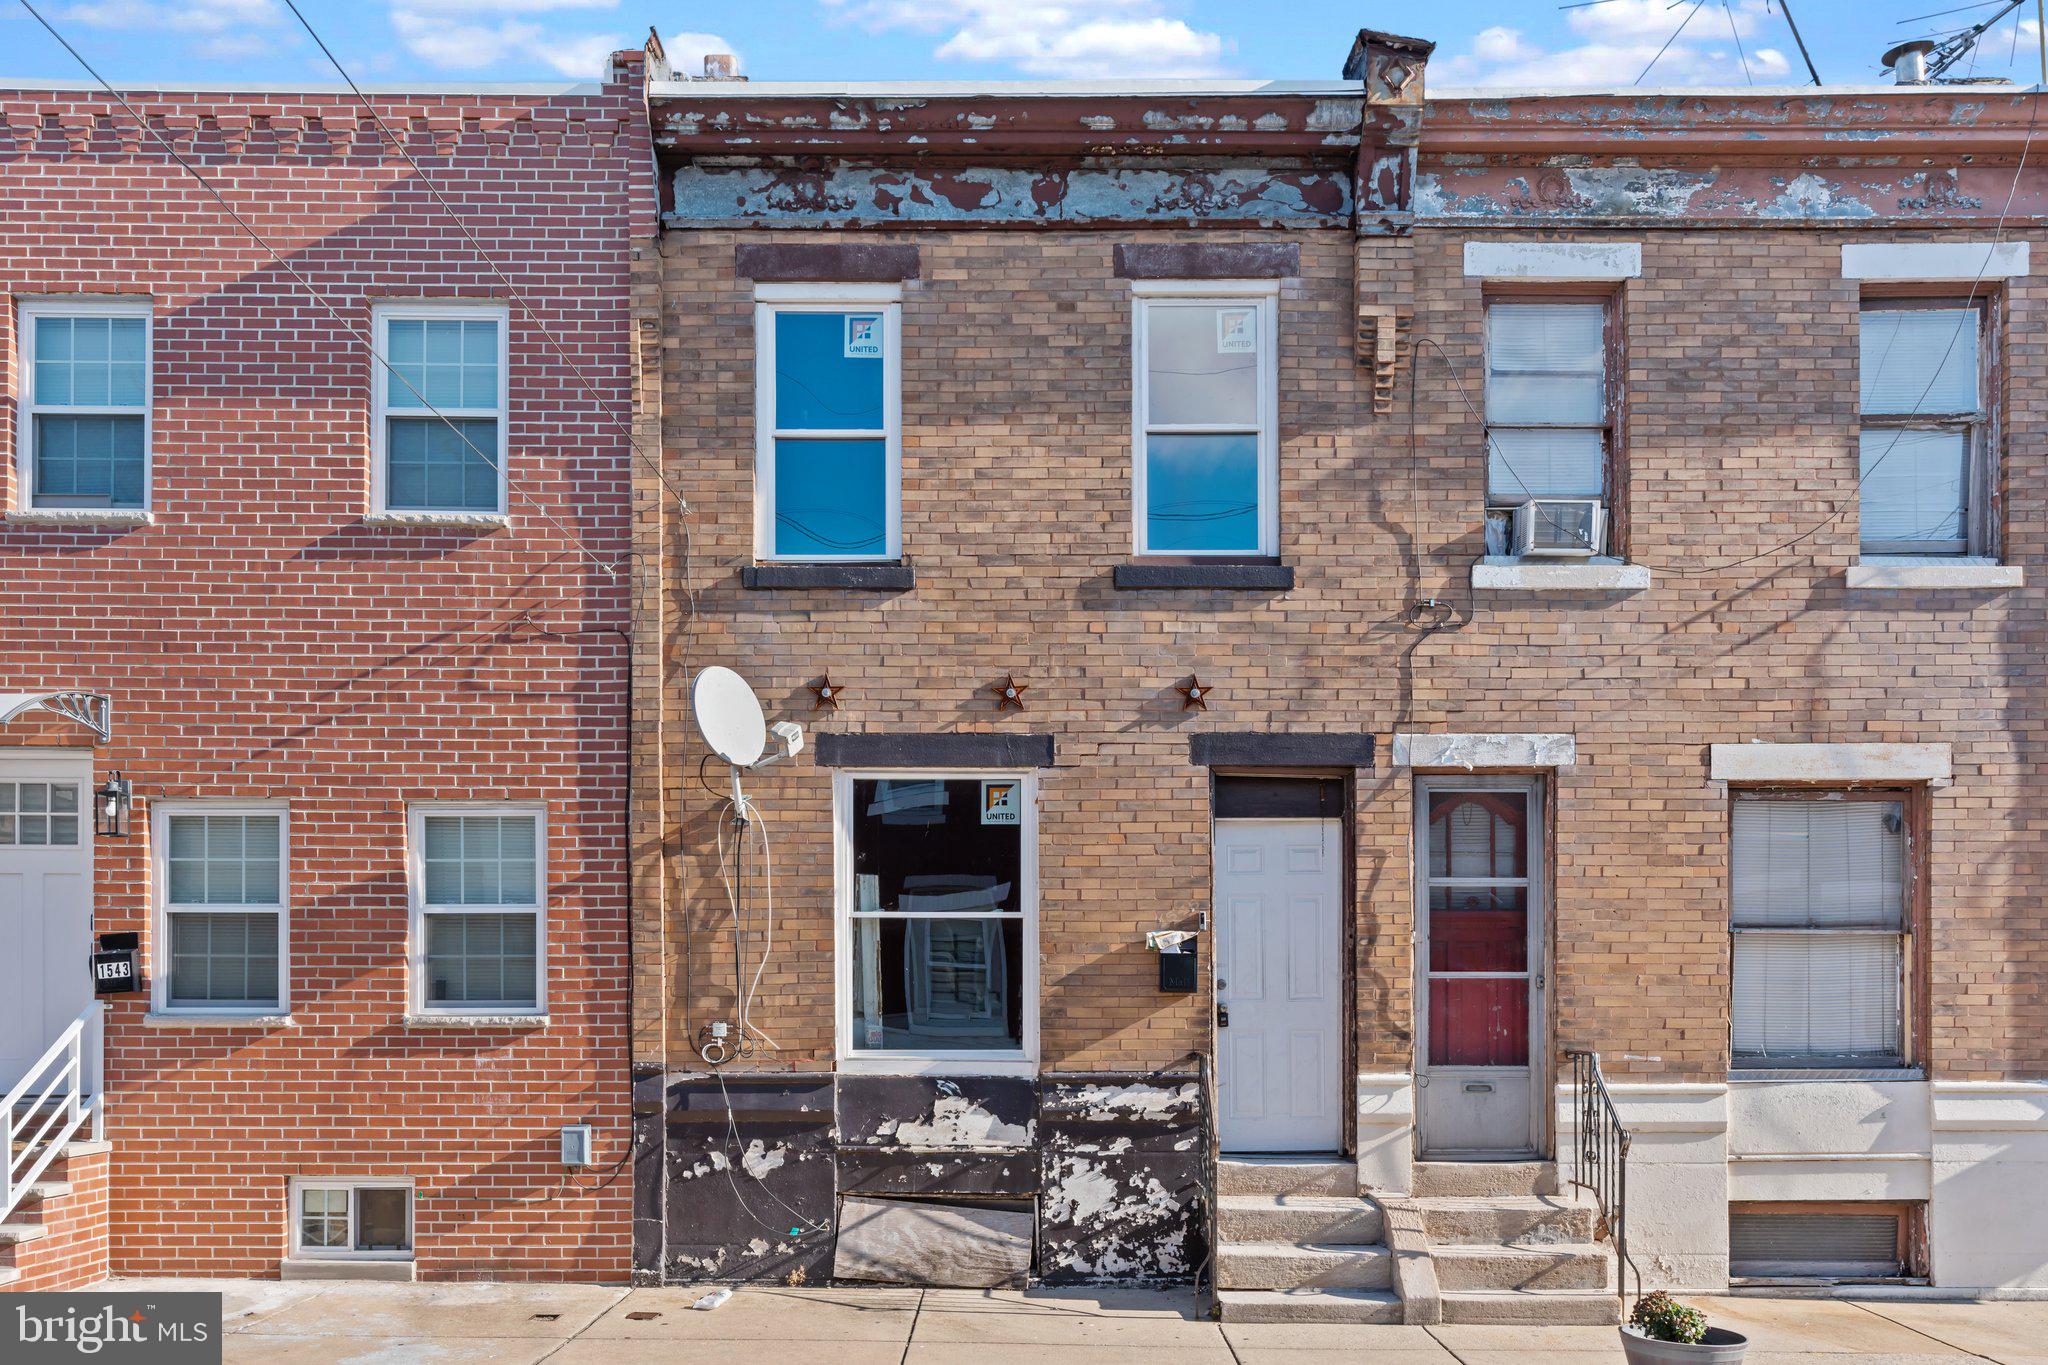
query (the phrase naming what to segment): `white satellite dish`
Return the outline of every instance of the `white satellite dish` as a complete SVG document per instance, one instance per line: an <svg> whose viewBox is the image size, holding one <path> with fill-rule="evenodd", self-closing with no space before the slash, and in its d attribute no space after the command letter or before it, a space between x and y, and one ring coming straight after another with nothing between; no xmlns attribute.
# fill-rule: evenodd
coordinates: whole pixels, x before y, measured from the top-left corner
<svg viewBox="0 0 2048 1365"><path fill-rule="evenodd" d="M743 768L757 764L765 751L768 732L763 708L750 685L735 670L715 665L699 672L693 688L692 707L696 726L709 747L728 763Z"/></svg>

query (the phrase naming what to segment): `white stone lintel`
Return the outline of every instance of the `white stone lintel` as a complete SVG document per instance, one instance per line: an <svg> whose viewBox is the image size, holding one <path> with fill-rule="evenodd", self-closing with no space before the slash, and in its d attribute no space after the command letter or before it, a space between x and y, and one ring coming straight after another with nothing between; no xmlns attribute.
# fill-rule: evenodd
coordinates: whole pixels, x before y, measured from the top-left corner
<svg viewBox="0 0 2048 1365"><path fill-rule="evenodd" d="M1553 768L1574 766L1576 758L1575 739L1572 734L1544 733L1396 733L1393 738L1392 762L1395 767L1432 768L1454 768L1463 770Z"/></svg>
<svg viewBox="0 0 2048 1365"><path fill-rule="evenodd" d="M1896 556L1871 558L1846 569L1846 587L1859 590L1914 590L1937 589L1964 590L2001 590L2025 586L2022 566L2000 564L1989 559Z"/></svg>
<svg viewBox="0 0 2048 1365"><path fill-rule="evenodd" d="M1842 247L1842 275L1849 279L1909 282L1971 281L2025 276L2030 273L2029 243L2022 241L1946 241L1938 242L1850 243Z"/></svg>
<svg viewBox="0 0 2048 1365"><path fill-rule="evenodd" d="M1648 589L1651 584L1651 571L1646 565L1616 563L1539 561L1525 559L1517 561L1475 563L1472 572L1472 586L1476 589L1531 592L1587 591L1610 592L1634 592Z"/></svg>
<svg viewBox="0 0 2048 1365"><path fill-rule="evenodd" d="M1924 782L1943 787L1952 781L1951 745L1942 743L1747 743L1710 745L1710 778L1720 781L1822 783Z"/></svg>
<svg viewBox="0 0 2048 1365"><path fill-rule="evenodd" d="M1611 281L1636 278L1641 275L1641 244L1632 242L1495 242L1466 242L1464 250L1464 273L1467 277L1536 281Z"/></svg>

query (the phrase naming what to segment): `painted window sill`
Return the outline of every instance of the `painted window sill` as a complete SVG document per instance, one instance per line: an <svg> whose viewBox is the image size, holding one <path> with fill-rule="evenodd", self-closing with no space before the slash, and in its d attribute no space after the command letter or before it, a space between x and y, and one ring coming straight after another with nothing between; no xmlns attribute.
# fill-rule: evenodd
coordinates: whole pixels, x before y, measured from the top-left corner
<svg viewBox="0 0 2048 1365"><path fill-rule="evenodd" d="M414 1012L404 1015L403 1022L406 1027L464 1029L543 1029L549 1027L551 1020L548 1014L475 1014L432 1012Z"/></svg>
<svg viewBox="0 0 2048 1365"><path fill-rule="evenodd" d="M411 1283L417 1279L416 1262L409 1259L356 1259L299 1256L284 1258L279 1264L280 1280L340 1280Z"/></svg>
<svg viewBox="0 0 2048 1365"><path fill-rule="evenodd" d="M1295 586L1295 572L1293 566L1277 563L1159 563L1139 561L1116 565L1113 571L1113 586L1119 590L1193 590L1290 591Z"/></svg>
<svg viewBox="0 0 2048 1365"><path fill-rule="evenodd" d="M141 1017L146 1027L196 1029L251 1029L274 1030L297 1027L297 1021L289 1014L248 1014L221 1012L148 1011Z"/></svg>
<svg viewBox="0 0 2048 1365"><path fill-rule="evenodd" d="M154 524L154 513L145 509L83 508L23 508L7 512L6 519L9 523L26 525L85 526L142 526Z"/></svg>
<svg viewBox="0 0 2048 1365"><path fill-rule="evenodd" d="M798 590L831 589L881 592L905 592L915 587L914 568L906 563L810 563L776 562L742 566L740 572L742 587L752 590Z"/></svg>
<svg viewBox="0 0 2048 1365"><path fill-rule="evenodd" d="M1858 590L1913 590L1917 589L2000 590L2024 586L2024 571L2021 566L2001 564L1986 558L1874 556L1846 569L1846 587Z"/></svg>
<svg viewBox="0 0 2048 1365"><path fill-rule="evenodd" d="M837 1070L843 1073L886 1076L914 1076L919 1075L956 1076L1035 1077L1038 1073L1038 1062L1026 1059L984 1059L900 1056L877 1056L842 1053L837 1062Z"/></svg>
<svg viewBox="0 0 2048 1365"><path fill-rule="evenodd" d="M511 524L511 514L500 512L415 511L386 510L365 514L361 524L374 527L489 530L508 528Z"/></svg>
<svg viewBox="0 0 2048 1365"><path fill-rule="evenodd" d="M1490 557L1473 565L1471 584L1474 589L1534 592L1590 591L1599 592L1634 592L1646 590L1652 585L1649 566L1610 561L1580 561L1566 562Z"/></svg>
<svg viewBox="0 0 2048 1365"><path fill-rule="evenodd" d="M1772 1069L1754 1068L1734 1068L1729 1073L1730 1084L1750 1083L1909 1082L1925 1081L1925 1070L1916 1066L1897 1067L1783 1068Z"/></svg>

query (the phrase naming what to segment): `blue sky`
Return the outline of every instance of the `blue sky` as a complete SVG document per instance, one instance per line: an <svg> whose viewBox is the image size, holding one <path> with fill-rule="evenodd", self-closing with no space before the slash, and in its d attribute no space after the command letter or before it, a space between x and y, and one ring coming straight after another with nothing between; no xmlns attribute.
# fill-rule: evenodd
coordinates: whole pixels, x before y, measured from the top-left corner
<svg viewBox="0 0 2048 1365"><path fill-rule="evenodd" d="M754 79L1025 79L1202 76L1335 78L1352 35L1361 24L1434 39L1433 85L1632 84L1655 57L1649 85L1804 83L1804 72L1777 0L1602 0L1565 8L1550 0L1266 0L762 0L716 5L630 0L298 0L302 9L360 81L587 79L612 47L637 43L651 24L662 32L681 68L708 50L731 50ZM172 80L283 83L332 79L333 74L280 0L32 0L116 84ZM1875 81L1879 53L1895 41L1974 21L1997 4L1923 21L1966 0L1793 0L1793 9L1826 81ZM73 77L82 73L14 0L0 0L0 77ZM1974 73L2039 79L2032 2L1979 46Z"/></svg>

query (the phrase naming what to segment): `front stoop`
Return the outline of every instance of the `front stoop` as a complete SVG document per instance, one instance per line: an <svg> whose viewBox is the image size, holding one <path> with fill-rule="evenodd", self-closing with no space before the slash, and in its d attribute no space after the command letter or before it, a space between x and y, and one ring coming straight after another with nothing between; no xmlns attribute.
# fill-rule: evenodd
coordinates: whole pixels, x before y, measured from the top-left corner
<svg viewBox="0 0 2048 1365"><path fill-rule="evenodd" d="M1382 1241L1384 1225L1380 1208L1357 1193L1355 1165L1348 1161L1289 1158L1224 1159L1218 1166L1217 1298L1223 1320L1240 1323L1397 1323L1402 1321L1401 1301L1393 1291L1392 1257Z"/></svg>
<svg viewBox="0 0 2048 1365"><path fill-rule="evenodd" d="M1615 1260L1611 1247L1596 1240L1599 1219L1592 1203L1578 1193L1562 1193L1554 1162L1457 1163L1417 1163L1413 1207L1420 1219L1432 1267L1441 1290L1441 1321L1448 1324L1551 1325L1612 1325L1619 1321L1619 1302L1614 1289Z"/></svg>
<svg viewBox="0 0 2048 1365"><path fill-rule="evenodd" d="M103 1280L108 1272L107 1179L110 1144L100 1141L80 1141L67 1144L39 1181L29 1187L15 1209L0 1226L0 1288L18 1292L74 1289Z"/></svg>

